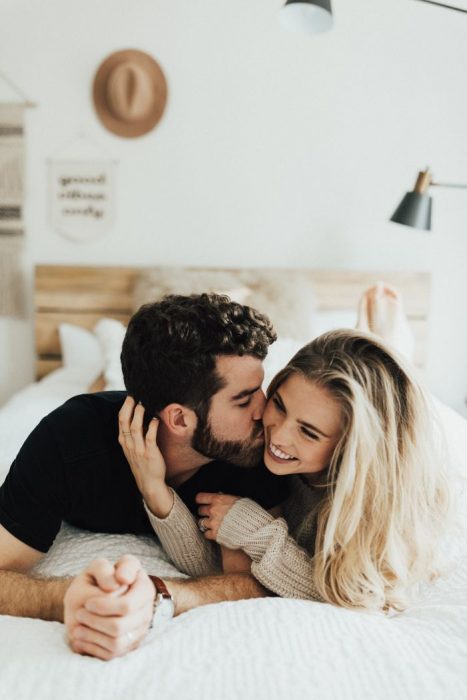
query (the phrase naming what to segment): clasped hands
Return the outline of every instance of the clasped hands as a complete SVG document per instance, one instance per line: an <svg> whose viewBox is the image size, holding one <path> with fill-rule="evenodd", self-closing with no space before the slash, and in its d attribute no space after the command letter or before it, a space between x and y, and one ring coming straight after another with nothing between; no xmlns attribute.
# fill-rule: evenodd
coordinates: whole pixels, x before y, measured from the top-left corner
<svg viewBox="0 0 467 700"><path fill-rule="evenodd" d="M142 567L138 559L131 555L125 555L115 565L105 559L98 559L92 562L84 572L74 578L65 595L64 602L64 619L72 651L106 660L121 656L138 647L148 632L152 618L155 593L154 585ZM119 412L119 441L132 471L139 490L151 511L159 517L166 517L170 512L173 502L173 496L165 481L166 467L164 459L157 445L158 419L152 418L145 435L143 431L144 408L128 396ZM221 523L226 514L238 497L224 494L202 492L196 497L206 539L215 540Z"/></svg>
<svg viewBox="0 0 467 700"><path fill-rule="evenodd" d="M77 653L90 655L105 660L120 656L138 647L148 631L152 618L155 587L139 562L133 555L125 555L115 565L105 559L97 559L90 564L87 569L75 578L66 592L64 600L64 619L71 648ZM145 436L143 432L144 408L129 397L125 401L119 414L119 441L132 471L139 490L149 505L152 493L172 499L171 491L165 486L165 463L157 445L158 419L152 419Z"/></svg>
<svg viewBox="0 0 467 700"><path fill-rule="evenodd" d="M71 648L75 652L107 660L123 655L138 647L148 632L152 620L155 591L154 585L137 558L131 555L125 555L114 565L105 559L98 559L92 562L85 571L74 578L64 597L64 620Z"/></svg>

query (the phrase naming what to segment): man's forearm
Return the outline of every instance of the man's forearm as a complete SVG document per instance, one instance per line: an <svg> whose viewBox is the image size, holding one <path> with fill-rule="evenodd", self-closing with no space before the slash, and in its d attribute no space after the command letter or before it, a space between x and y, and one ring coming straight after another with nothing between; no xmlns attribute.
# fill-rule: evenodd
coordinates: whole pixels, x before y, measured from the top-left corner
<svg viewBox="0 0 467 700"><path fill-rule="evenodd" d="M0 614L21 617L28 617L46 620L63 622L63 601L65 593L73 579L37 579L22 573L0 570Z"/></svg>
<svg viewBox="0 0 467 700"><path fill-rule="evenodd" d="M175 601L175 616L198 606L225 601L234 601L252 598L264 597L270 594L252 575L244 573L215 576L208 576L195 579L164 579L168 589Z"/></svg>

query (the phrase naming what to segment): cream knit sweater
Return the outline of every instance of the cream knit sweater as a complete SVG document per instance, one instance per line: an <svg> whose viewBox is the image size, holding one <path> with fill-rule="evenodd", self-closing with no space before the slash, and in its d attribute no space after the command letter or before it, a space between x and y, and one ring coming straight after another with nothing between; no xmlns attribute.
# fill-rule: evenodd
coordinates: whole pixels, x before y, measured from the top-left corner
<svg viewBox="0 0 467 700"><path fill-rule="evenodd" d="M232 507L224 519L218 533L217 542L231 549L242 549L252 560L251 572L262 585L279 596L315 600L321 600L313 584L313 557L316 535L316 517L323 490L314 488L304 483L300 477L292 476L290 482L290 495L283 505L284 517L275 518L255 502L246 498L239 499ZM202 535L198 528L196 519L174 491L174 505L169 515L164 519L157 518L145 507L151 523L163 547L180 570L191 576L199 576L221 572L221 559L218 547Z"/></svg>

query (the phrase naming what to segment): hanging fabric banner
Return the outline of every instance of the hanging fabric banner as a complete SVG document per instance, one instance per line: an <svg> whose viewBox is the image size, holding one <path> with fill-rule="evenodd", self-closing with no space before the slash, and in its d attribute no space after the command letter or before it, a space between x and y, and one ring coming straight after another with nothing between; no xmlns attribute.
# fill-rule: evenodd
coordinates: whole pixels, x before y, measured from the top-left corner
<svg viewBox="0 0 467 700"><path fill-rule="evenodd" d="M18 104L0 103L0 315L13 316L22 316L24 312L24 294L21 270L21 254L23 238L23 191L24 169L24 148L23 125L24 105Z"/></svg>
<svg viewBox="0 0 467 700"><path fill-rule="evenodd" d="M80 136L72 145L51 159L49 165L50 187L50 204L51 222L54 229L63 236L76 242L84 242L94 239L111 228L114 220L114 179L115 161L108 157L102 158L102 152L96 154L96 146L88 139Z"/></svg>

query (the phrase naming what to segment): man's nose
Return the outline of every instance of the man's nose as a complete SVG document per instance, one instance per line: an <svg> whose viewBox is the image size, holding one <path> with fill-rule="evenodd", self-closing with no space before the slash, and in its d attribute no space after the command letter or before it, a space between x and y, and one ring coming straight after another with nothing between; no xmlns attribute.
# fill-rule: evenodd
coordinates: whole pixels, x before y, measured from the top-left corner
<svg viewBox="0 0 467 700"><path fill-rule="evenodd" d="M266 398L264 392L261 390L259 390L255 398L255 402L253 416L252 415L253 420L260 420L263 415L266 403Z"/></svg>

